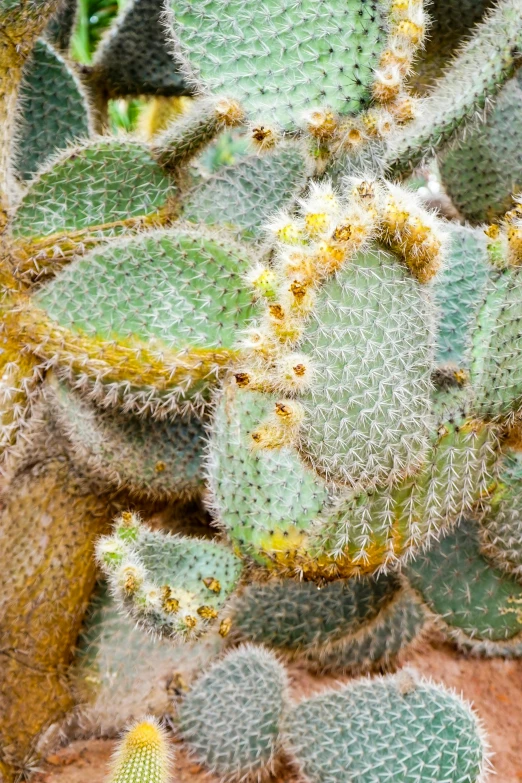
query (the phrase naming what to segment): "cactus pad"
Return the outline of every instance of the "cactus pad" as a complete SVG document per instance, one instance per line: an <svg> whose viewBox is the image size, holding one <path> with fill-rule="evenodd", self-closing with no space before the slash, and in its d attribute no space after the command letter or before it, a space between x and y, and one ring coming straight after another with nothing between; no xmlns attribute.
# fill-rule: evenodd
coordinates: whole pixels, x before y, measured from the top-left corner
<svg viewBox="0 0 522 783"><path fill-rule="evenodd" d="M250 264L243 250L221 238L189 231L162 230L124 239L79 258L34 296L33 304L65 334L65 343L70 339L79 342L79 357L71 359L65 348L55 348L58 364L77 379L78 375L100 381L93 387L93 394L104 401L112 395L113 402L124 389L128 408L134 391L141 402L140 408L160 406L167 410L189 394L199 408L217 372L221 355L229 355L236 338L236 330L243 326L253 312L251 295L243 284L242 276ZM87 342L94 352L103 350L104 344L110 352L113 341L124 346L146 346L148 370L137 373L144 386L131 382L132 347L128 358L124 358L120 370L111 363L104 369L96 362L82 370L82 345ZM197 366L194 383L179 384L173 371L176 363L185 367L190 357ZM163 389L168 390L161 399L155 394L159 381L153 367L157 364L164 377ZM27 330L32 329L40 316L29 315ZM157 359L172 354L172 359ZM204 364L208 355L210 364Z"/></svg>
<svg viewBox="0 0 522 783"><path fill-rule="evenodd" d="M327 692L302 702L286 716L284 746L296 759L302 772L310 783L383 783L390 780L415 781L419 783L431 783L436 780L464 783L479 783L488 765L481 728L471 708L451 692L423 680L418 681L407 671L392 676L353 682L337 691Z"/></svg>
<svg viewBox="0 0 522 783"><path fill-rule="evenodd" d="M86 137L89 131L89 119L86 101L78 81L61 57L54 52L52 48L43 42L38 42L25 66L19 97L18 109L20 113L15 140L16 151L14 161L18 176L28 180L45 162L56 151L65 149L76 139Z"/></svg>
<svg viewBox="0 0 522 783"><path fill-rule="evenodd" d="M522 366L517 362L522 345L522 331L520 327L520 320L522 316L522 276L518 267L508 267L491 276L482 305L478 311L477 322L473 337L471 375L476 397L475 408L484 419L509 415L512 411L518 409L522 401Z"/></svg>
<svg viewBox="0 0 522 783"><path fill-rule="evenodd" d="M217 521L234 543L246 553L265 562L281 558L283 563L291 552L301 546L304 538L327 499L327 493L324 483L302 464L296 454L289 449L274 451L252 452L249 442L251 429L269 408L271 401L267 396L238 389L235 384L228 384L219 402L213 422L208 465L208 474Z"/></svg>
<svg viewBox="0 0 522 783"><path fill-rule="evenodd" d="M229 549L215 542L154 531L142 524L137 516L126 512L115 524L113 536L100 539L97 549L98 560L106 572L112 593L143 627L159 635L193 638L208 629L210 622L216 619L228 598L237 586L241 572L241 562ZM229 618L222 618L219 631L225 636L229 629Z"/></svg>
<svg viewBox="0 0 522 783"><path fill-rule="evenodd" d="M522 455L520 451L508 450L500 466L495 490L489 500L486 512L480 517L480 525L481 549L497 565L519 579L522 575L522 518L521 495L520 491L522 478Z"/></svg>
<svg viewBox="0 0 522 783"><path fill-rule="evenodd" d="M214 94L232 94L242 101L251 118L291 128L306 110L327 107L342 114L358 114L371 103L375 69L387 42L388 9L386 4L379 1L351 0L347 3L330 0L319 5L311 0L304 0L291 6L280 0L268 4L246 5L240 0L215 0L202 4L193 0L184 0L171 4L173 32L179 42L176 48L176 55L186 55L183 65L189 82Z"/></svg>
<svg viewBox="0 0 522 783"><path fill-rule="evenodd" d="M313 583L288 580L251 585L236 599L233 627L246 640L264 644L306 664L310 669L333 673L363 671L379 664L387 664L418 635L424 623L424 614L420 604L408 590L404 590L398 577L392 575L329 583L320 589Z"/></svg>
<svg viewBox="0 0 522 783"><path fill-rule="evenodd" d="M167 35L161 18L162 10L162 0L132 0L119 15L97 49L93 63L94 78L109 97L116 98L128 96L151 95L174 96L187 95L189 91L167 48Z"/></svg>
<svg viewBox="0 0 522 783"><path fill-rule="evenodd" d="M509 655L511 651L521 647L522 587L514 580L491 565L480 551L478 524L465 518L459 527L442 540L438 546L419 555L406 569L407 577L431 611L441 619L451 636L464 646L486 653Z"/></svg>
<svg viewBox="0 0 522 783"><path fill-rule="evenodd" d="M262 234L262 229L270 216L279 209L290 207L306 182L306 165L301 150L290 146L267 156L250 156L231 166L223 166L208 180L201 183L187 198L184 204L184 217L191 221L202 223L224 225L240 231L243 236L259 239Z"/></svg>
<svg viewBox="0 0 522 783"><path fill-rule="evenodd" d="M437 327L437 344L436 359L437 363L452 363L459 367L469 367L472 332L478 306L482 302L488 278L489 270L487 251L487 239L480 229L475 230L452 223L448 228L450 237L445 266L436 279L434 285L434 300L438 308Z"/></svg>
<svg viewBox="0 0 522 783"><path fill-rule="evenodd" d="M179 730L193 756L210 771L226 780L238 780L249 774L260 774L271 770L278 745L278 734L283 708L283 701L286 684L286 672L272 653L267 650L246 645L231 652L221 661L217 663L197 681L182 702L179 713Z"/></svg>
<svg viewBox="0 0 522 783"><path fill-rule="evenodd" d="M204 430L203 424L197 417L172 417L167 420L159 420L111 409L105 410L87 401L64 384L53 384L46 393L54 419L69 445L68 451L72 461L94 477L107 484L130 491L133 495L157 500L190 498L198 495L203 490L202 466Z"/></svg>
<svg viewBox="0 0 522 783"><path fill-rule="evenodd" d="M336 276L325 284L318 295L312 319L307 325L299 348L315 369L316 377L309 391L299 397L305 413L300 450L321 475L352 486L394 479L421 462L427 447L427 432L429 404L429 369L432 353L432 340L429 304L420 285L413 280L393 255L383 249L371 247L357 254Z"/></svg>
<svg viewBox="0 0 522 783"><path fill-rule="evenodd" d="M117 222L150 215L164 208L168 199L174 196L176 189L171 181L152 158L146 146L139 143L115 140L99 140L69 151L38 176L22 199L13 222L12 230L15 237L47 236L59 232L93 228L109 223L108 233L116 233L122 230Z"/></svg>
<svg viewBox="0 0 522 783"><path fill-rule="evenodd" d="M465 219L475 224L491 221L502 216L512 205L511 195L522 190L522 158L520 128L522 121L522 77L519 73L503 87L482 123L467 129L458 143L452 142L449 149L441 151L438 157L441 179L448 194Z"/></svg>

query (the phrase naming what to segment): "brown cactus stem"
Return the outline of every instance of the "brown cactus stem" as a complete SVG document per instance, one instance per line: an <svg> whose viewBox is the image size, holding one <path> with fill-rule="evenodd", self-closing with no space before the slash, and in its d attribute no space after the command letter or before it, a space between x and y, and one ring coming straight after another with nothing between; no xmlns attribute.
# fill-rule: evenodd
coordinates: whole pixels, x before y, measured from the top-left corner
<svg viewBox="0 0 522 783"><path fill-rule="evenodd" d="M0 549L2 553L2 569L0 573L0 768L6 780L16 779L29 767L36 756L37 741L42 732L60 719L74 704L66 674L86 607L94 585L96 573L93 551L94 541L106 528L117 509L106 495L95 495L89 483L69 462L58 439L47 426L35 442L37 450L29 448L0 495Z"/></svg>

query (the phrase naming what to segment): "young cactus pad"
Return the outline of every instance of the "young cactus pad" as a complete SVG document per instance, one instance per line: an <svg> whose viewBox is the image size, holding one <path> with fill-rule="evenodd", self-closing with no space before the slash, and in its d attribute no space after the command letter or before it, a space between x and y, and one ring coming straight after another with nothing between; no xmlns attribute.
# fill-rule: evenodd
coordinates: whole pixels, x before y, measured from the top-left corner
<svg viewBox="0 0 522 783"><path fill-rule="evenodd" d="M242 569L241 562L227 547L213 541L167 534L147 528L135 514L125 512L115 523L113 535L99 539L97 546L97 558L107 577L111 591L123 607L145 628L159 635L187 638L192 638L204 632L219 615L231 593L237 588ZM218 623L221 635L226 635L230 628L230 617L222 615Z"/></svg>
<svg viewBox="0 0 522 783"><path fill-rule="evenodd" d="M108 783L168 783L170 777L169 772L172 760L172 752L169 746L167 735L155 718L149 716L128 729L115 752L112 759L112 770Z"/></svg>
<svg viewBox="0 0 522 783"><path fill-rule="evenodd" d="M178 716L179 730L191 753L209 771L219 776L223 780L242 780L249 775L258 777L272 770L278 748L278 737L282 714L287 681L285 669L270 650L245 645L228 654L223 660L216 663L195 683L182 702Z"/></svg>
<svg viewBox="0 0 522 783"><path fill-rule="evenodd" d="M285 716L283 746L296 760L306 780L313 783L386 783L391 780L430 783L441 781L465 783L480 783L489 767L482 729L476 717L467 704L446 689L416 677L407 670L392 676L353 682L342 688L302 701Z"/></svg>

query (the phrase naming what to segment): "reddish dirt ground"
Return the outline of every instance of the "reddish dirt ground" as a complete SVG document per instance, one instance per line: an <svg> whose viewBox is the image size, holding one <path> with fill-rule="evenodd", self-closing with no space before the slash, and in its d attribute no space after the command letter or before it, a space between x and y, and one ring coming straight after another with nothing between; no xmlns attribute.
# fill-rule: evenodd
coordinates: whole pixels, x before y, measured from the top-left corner
<svg viewBox="0 0 522 783"><path fill-rule="evenodd" d="M435 638L405 656L403 663L413 667L425 676L451 687L473 704L483 721L494 756L493 763L496 774L492 778L492 783L522 783L522 661L486 660L461 655L439 639ZM114 744L113 740L96 739L75 742L48 757L40 772L33 779L33 783L105 783L109 758ZM173 771L173 780L177 783L215 783L215 779L208 775L185 755L182 747L176 743L176 761ZM321 690L335 682L331 677L314 677L294 666L291 670L292 685L296 696ZM272 783L298 783L290 770L283 769Z"/></svg>

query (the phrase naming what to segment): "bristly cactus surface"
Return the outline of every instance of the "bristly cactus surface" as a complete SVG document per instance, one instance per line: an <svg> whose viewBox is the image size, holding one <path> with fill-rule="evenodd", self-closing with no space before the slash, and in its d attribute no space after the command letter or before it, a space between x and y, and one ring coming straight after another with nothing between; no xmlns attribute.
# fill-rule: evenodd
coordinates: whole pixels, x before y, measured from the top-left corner
<svg viewBox="0 0 522 783"><path fill-rule="evenodd" d="M138 722L128 730L114 754L112 762L113 768L109 783L168 783L169 777L169 770L172 760L172 752L169 747L166 733L153 717L148 717L142 721Z"/></svg>
<svg viewBox="0 0 522 783"><path fill-rule="evenodd" d="M434 43L441 32L445 73L421 51L430 29L430 5L419 0L343 0L254 3L235 0L133 0L124 6L87 66L77 67L68 52L75 3L50 0L4 0L0 6L0 401L2 581L0 624L9 650L23 648L24 658L9 656L0 676L0 769L9 782L32 766L41 739L75 703L73 649L95 583L94 541L116 515L113 533L98 539L96 551L116 605L152 635L183 645L208 632L217 650L244 637L256 643L231 651L194 683L172 720L201 764L229 780L273 772L281 755L290 755L313 783L379 783L392 773L420 781L482 782L487 764L478 725L466 705L436 687L404 677L364 682L293 705L286 693L286 674L272 648L317 670L356 673L396 666L402 650L418 637L429 614L466 650L520 656L518 595L522 557L517 502L522 404L520 275L522 223L510 137L487 148L496 165L471 188L475 135L498 142L497 117L512 116L510 97L521 61L522 7L518 0L466 5L450 37L440 4L434 4ZM497 220L485 230L444 221L392 177L403 177L430 153L440 153L442 174L466 218ZM113 781L163 783L167 774L164 736L153 721L134 728L125 740ZM109 100L140 96L139 103L184 94L170 120L144 136L108 133ZM155 514L187 499L204 500L214 527L185 535L158 524ZM407 88L417 60L436 77L422 104ZM243 151L226 167L216 164L223 143ZM98 677L96 655L82 664L84 680ZM447 53L468 34L452 62ZM340 744L332 765L330 743Z"/></svg>

